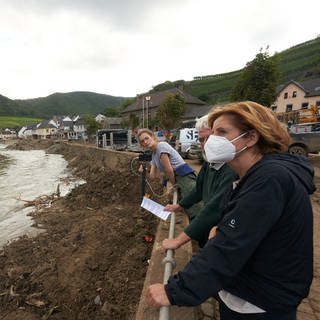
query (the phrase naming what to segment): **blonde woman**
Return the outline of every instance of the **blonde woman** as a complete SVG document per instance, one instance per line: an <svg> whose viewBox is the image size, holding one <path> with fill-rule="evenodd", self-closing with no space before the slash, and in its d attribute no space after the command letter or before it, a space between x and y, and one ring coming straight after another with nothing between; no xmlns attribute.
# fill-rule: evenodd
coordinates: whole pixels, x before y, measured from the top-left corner
<svg viewBox="0 0 320 320"><path fill-rule="evenodd" d="M286 130L270 110L256 103L247 101L227 105L209 115L209 122L213 132L205 144L205 152L209 162L227 162L240 177L223 206L222 217L216 230L216 235L209 240L206 245L187 265L181 272L169 278L167 285L156 284L149 287L147 294L150 305L157 306L168 305L191 306L200 304L213 295L219 298L221 320L296 320L296 311L299 304L308 294L313 275L313 225L312 209L309 197L315 190L313 179L313 169L305 158L286 153L291 139Z"/></svg>
<svg viewBox="0 0 320 320"><path fill-rule="evenodd" d="M159 142L153 132L148 129L141 129L137 136L140 144L143 148L152 151L152 156L151 167L149 177L152 179L157 178L157 171L163 172L172 185L177 185L180 191L182 197L189 193L195 185L196 181L196 175L193 169L187 164L176 150L166 142L163 141ZM199 206L193 206L192 208L185 210L185 211L191 221L194 218L201 207Z"/></svg>

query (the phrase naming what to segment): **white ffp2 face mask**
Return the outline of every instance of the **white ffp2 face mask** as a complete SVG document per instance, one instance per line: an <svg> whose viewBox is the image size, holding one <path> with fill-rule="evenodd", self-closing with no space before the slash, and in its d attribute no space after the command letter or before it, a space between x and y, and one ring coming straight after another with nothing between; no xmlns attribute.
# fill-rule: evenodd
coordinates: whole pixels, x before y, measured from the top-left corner
<svg viewBox="0 0 320 320"><path fill-rule="evenodd" d="M234 159L235 155L248 147L246 146L237 152L235 147L232 142L237 140L244 136L248 132L245 132L237 137L230 141L224 137L220 136L211 135L206 142L204 148L206 156L208 162L213 163L222 163L229 162Z"/></svg>

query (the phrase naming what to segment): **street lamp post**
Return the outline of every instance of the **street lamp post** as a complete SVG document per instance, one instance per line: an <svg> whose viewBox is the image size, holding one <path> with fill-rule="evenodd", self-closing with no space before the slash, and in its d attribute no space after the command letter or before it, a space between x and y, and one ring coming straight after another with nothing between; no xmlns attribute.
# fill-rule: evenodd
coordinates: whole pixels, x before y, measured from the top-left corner
<svg viewBox="0 0 320 320"><path fill-rule="evenodd" d="M149 107L149 102L151 98L151 96L147 96L145 97L146 101L146 128L149 128L148 120L149 116L149 109L148 111Z"/></svg>
<svg viewBox="0 0 320 320"><path fill-rule="evenodd" d="M144 126L145 122L145 116L144 111L145 113L144 106L144 99L142 99L142 128L146 127Z"/></svg>

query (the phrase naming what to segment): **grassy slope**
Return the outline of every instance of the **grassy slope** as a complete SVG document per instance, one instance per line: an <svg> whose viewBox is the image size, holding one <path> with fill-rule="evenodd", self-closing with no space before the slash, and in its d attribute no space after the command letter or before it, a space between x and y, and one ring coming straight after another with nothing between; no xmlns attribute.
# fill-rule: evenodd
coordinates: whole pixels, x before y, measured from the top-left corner
<svg viewBox="0 0 320 320"><path fill-rule="evenodd" d="M34 124L41 122L42 120L38 118L17 117L2 116L0 116L0 128L10 128L19 127L27 125Z"/></svg>
<svg viewBox="0 0 320 320"><path fill-rule="evenodd" d="M279 67L281 75L279 81L279 85L292 79L293 80L302 81L311 78L320 77L320 37L301 44L297 45L279 53L278 52L279 60ZM216 103L228 101L232 89L235 85L241 74L241 70L233 72L210 76L210 78L201 80L196 80L185 82L185 90L189 93L198 97L202 95L209 95L209 103Z"/></svg>

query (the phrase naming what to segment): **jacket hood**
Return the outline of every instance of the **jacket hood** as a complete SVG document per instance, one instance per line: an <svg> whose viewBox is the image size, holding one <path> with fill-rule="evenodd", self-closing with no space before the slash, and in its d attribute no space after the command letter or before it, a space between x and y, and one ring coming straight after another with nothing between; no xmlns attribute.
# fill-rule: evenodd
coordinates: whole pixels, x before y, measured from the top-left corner
<svg viewBox="0 0 320 320"><path fill-rule="evenodd" d="M298 179L308 192L311 195L316 189L313 179L314 177L314 170L308 159L302 156L294 155L288 153L280 154L273 154L265 155L262 160L261 164L267 162L277 163L282 166L286 167L292 175L296 176Z"/></svg>

